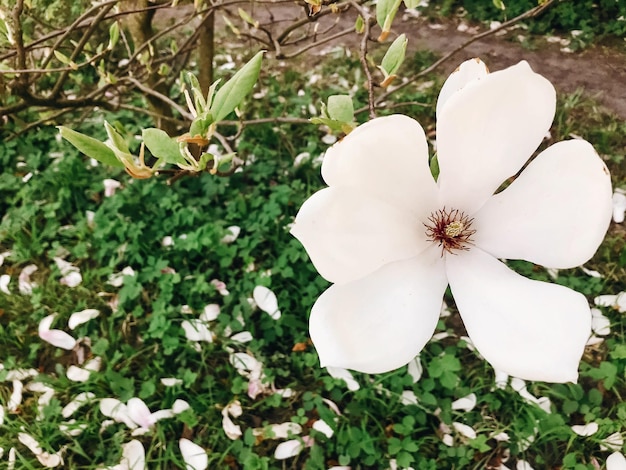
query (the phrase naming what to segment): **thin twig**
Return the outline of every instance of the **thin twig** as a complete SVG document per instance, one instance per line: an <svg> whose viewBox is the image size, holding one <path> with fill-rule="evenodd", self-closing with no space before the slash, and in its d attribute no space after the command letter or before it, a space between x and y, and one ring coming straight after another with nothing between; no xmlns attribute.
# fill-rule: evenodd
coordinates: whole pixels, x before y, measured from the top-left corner
<svg viewBox="0 0 626 470"><path fill-rule="evenodd" d="M359 5L353 2L350 2L361 15L364 21L364 29L360 45L359 57L362 68L366 76L366 83L368 94L368 107L370 120L376 117L375 107L374 84L367 60L368 44L371 27L371 17L367 11Z"/></svg>
<svg viewBox="0 0 626 470"><path fill-rule="evenodd" d="M129 82L144 93L151 95L159 99L169 105L174 109L180 113L185 119L191 121L195 118L190 113L168 97L148 87L147 87L137 80L131 77L124 77L121 81L125 81Z"/></svg>
<svg viewBox="0 0 626 470"><path fill-rule="evenodd" d="M351 28L346 29L326 38L322 40L311 43L289 54L277 53L276 56L277 59L291 59L313 48L334 40L354 32L354 27L349 27Z"/></svg>
<svg viewBox="0 0 626 470"><path fill-rule="evenodd" d="M510 20L503 23L498 27L476 35L445 55L425 69L414 75L398 86L384 93L377 98L376 103L377 104L385 100L394 93L404 88L424 76L430 73L458 53L476 41L483 39L509 27L525 19L534 17L541 13L555 2L555 0L547 0L546 2L525 12ZM355 114L361 113L367 111L368 107L364 107L355 111Z"/></svg>

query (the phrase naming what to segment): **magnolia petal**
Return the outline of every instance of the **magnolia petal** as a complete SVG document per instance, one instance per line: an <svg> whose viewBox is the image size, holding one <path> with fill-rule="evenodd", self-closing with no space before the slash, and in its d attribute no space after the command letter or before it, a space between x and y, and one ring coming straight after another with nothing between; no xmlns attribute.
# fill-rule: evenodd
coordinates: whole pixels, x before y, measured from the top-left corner
<svg viewBox="0 0 626 470"><path fill-rule="evenodd" d="M229 244L234 242L238 237L241 231L241 227L237 226L230 226L226 228L226 234L221 238L220 242L225 244Z"/></svg>
<svg viewBox="0 0 626 470"><path fill-rule="evenodd" d="M556 382L576 381L578 374L578 365L591 330L591 316L589 307L583 295L563 286L532 280L522 277L488 254L475 248L446 258L446 269L452 292L466 328L476 348L494 368L523 379Z"/></svg>
<svg viewBox="0 0 626 470"><path fill-rule="evenodd" d="M605 336L610 334L610 321L600 310L596 308L591 308L592 319L592 323L591 325L593 333L600 336Z"/></svg>
<svg viewBox="0 0 626 470"><path fill-rule="evenodd" d="M523 460L519 460L516 464L516 470L534 470L533 468L527 461Z"/></svg>
<svg viewBox="0 0 626 470"><path fill-rule="evenodd" d="M448 77L442 87L437 100L437 107L436 109L437 117L440 115L444 105L451 96L475 80L478 80L486 76L489 72L486 65L478 58L474 58L465 61Z"/></svg>
<svg viewBox="0 0 626 470"><path fill-rule="evenodd" d="M39 337L43 340L47 342L56 347L61 348L67 350L72 350L76 344L76 340L72 336L65 332L57 329L39 331Z"/></svg>
<svg viewBox="0 0 626 470"><path fill-rule="evenodd" d="M208 466L208 456L206 452L203 448L189 440L182 437L179 441L179 448L186 466L186 470L205 470Z"/></svg>
<svg viewBox="0 0 626 470"><path fill-rule="evenodd" d="M624 222L626 211L626 194L617 190L612 196L613 214L613 221L616 223L620 223Z"/></svg>
<svg viewBox="0 0 626 470"><path fill-rule="evenodd" d="M245 343L249 342L253 340L253 338L252 334L248 331L242 331L231 336L230 339L232 341L241 343Z"/></svg>
<svg viewBox="0 0 626 470"><path fill-rule="evenodd" d="M204 322L208 322L216 320L218 317L220 312L220 308L218 304L209 304L204 307L203 312L200 316L200 320Z"/></svg>
<svg viewBox="0 0 626 470"><path fill-rule="evenodd" d="M572 431L578 435L583 437L587 437L593 435L598 431L599 427L596 422L592 422L584 425L575 425L571 426Z"/></svg>
<svg viewBox="0 0 626 470"><path fill-rule="evenodd" d="M280 310L278 308L278 302L275 293L268 288L264 286L259 285L254 288L253 293L253 298L260 310L269 314L272 319L276 320L280 318L281 314Z"/></svg>
<svg viewBox="0 0 626 470"><path fill-rule="evenodd" d="M190 404L186 401L181 399L176 399L172 405L172 410L174 414L179 414L191 408Z"/></svg>
<svg viewBox="0 0 626 470"><path fill-rule="evenodd" d="M143 470L146 468L145 457L145 451L143 446L139 440L132 440L122 445L122 462L127 470Z"/></svg>
<svg viewBox="0 0 626 470"><path fill-rule="evenodd" d="M283 423L275 424L262 428L262 435L267 438L281 439L285 439L294 435L302 434L302 428L299 424L291 422L285 422Z"/></svg>
<svg viewBox="0 0 626 470"><path fill-rule="evenodd" d="M570 140L557 143L540 154L508 188L488 200L484 207L475 216L475 234L474 243L497 258L522 259L551 268L571 268L581 265L591 258L604 238L611 219L611 179L605 164L588 142L581 140Z"/></svg>
<svg viewBox="0 0 626 470"><path fill-rule="evenodd" d="M413 405L417 405L418 403L418 399L414 392L411 390L404 390L401 394L400 399L400 403L406 406Z"/></svg>
<svg viewBox="0 0 626 470"><path fill-rule="evenodd" d="M163 385L167 387L171 387L183 384L183 380L182 379L174 378L161 378L160 381Z"/></svg>
<svg viewBox="0 0 626 470"><path fill-rule="evenodd" d="M59 279L60 284L65 285L71 288L76 287L82 283L82 275L77 271L73 271Z"/></svg>
<svg viewBox="0 0 626 470"><path fill-rule="evenodd" d="M114 421L123 423L131 429L135 429L138 425L130 418L127 406L114 398L103 398L100 403L100 410L102 414L113 419Z"/></svg>
<svg viewBox="0 0 626 470"><path fill-rule="evenodd" d="M414 384L419 381L423 373L423 367L419 355L409 362L408 367L408 373L411 377Z"/></svg>
<svg viewBox="0 0 626 470"><path fill-rule="evenodd" d="M355 391L360 389L360 385L354 378L352 374L346 368L334 367L330 366L326 368L329 375L336 379L343 380L347 386L350 391Z"/></svg>
<svg viewBox="0 0 626 470"><path fill-rule="evenodd" d="M91 392L81 392L70 402L63 408L61 413L64 418L68 418L81 407L91 401L95 398L95 394Z"/></svg>
<svg viewBox="0 0 626 470"><path fill-rule="evenodd" d="M477 436L476 432L471 426L458 422L453 422L452 424L456 432L470 439L475 439Z"/></svg>
<svg viewBox="0 0 626 470"><path fill-rule="evenodd" d="M475 393L471 393L464 397L458 399L452 402L451 406L452 410L459 410L467 412L472 410L476 405L477 401L477 397Z"/></svg>
<svg viewBox="0 0 626 470"><path fill-rule="evenodd" d="M291 232L304 246L318 272L328 281L342 284L364 277L389 262L405 259L415 256L428 246L423 225L415 222L411 214L397 206L393 206L374 196L368 191L359 188L343 187L330 187L319 191L305 201L297 215Z"/></svg>
<svg viewBox="0 0 626 470"><path fill-rule="evenodd" d="M437 148L440 171L439 182L441 204L471 214L478 210L506 179L516 174L539 145L550 127L555 112L556 94L553 85L542 76L533 72L527 62L523 61L516 65L490 74L456 92L446 102L437 121Z"/></svg>
<svg viewBox="0 0 626 470"><path fill-rule="evenodd" d="M606 470L626 470L626 459L623 454L619 452L615 452L609 456L606 461Z"/></svg>
<svg viewBox="0 0 626 470"><path fill-rule="evenodd" d="M68 326L72 331L81 324L85 323L94 318L99 317L100 311L96 309L86 309L81 311L73 313L70 317L68 321Z"/></svg>
<svg viewBox="0 0 626 470"><path fill-rule="evenodd" d="M447 283L439 248L432 247L418 256L408 260L388 264L364 278L344 285L333 285L320 296L313 307L310 318L310 335L317 350L323 367L331 366L348 368L367 373L379 373L389 371L409 363L420 351L433 334L439 315L442 299Z"/></svg>
<svg viewBox="0 0 626 470"><path fill-rule="evenodd" d="M334 432L334 431L324 420L318 419L313 423L312 428L321 433L325 435L329 439L333 436Z"/></svg>
<svg viewBox="0 0 626 470"><path fill-rule="evenodd" d="M145 403L139 398L134 397L129 399L127 403L128 416L138 425L143 428L148 428L152 426L156 421L153 416L150 410Z"/></svg>
<svg viewBox="0 0 626 470"><path fill-rule="evenodd" d="M428 146L423 129L418 122L404 115L393 115L374 119L358 127L338 143L326 151L321 169L324 180L330 186L344 186L357 187L374 197L395 206L409 211L420 220L431 213L436 204L436 186L430 171L428 161Z"/></svg>
<svg viewBox="0 0 626 470"><path fill-rule="evenodd" d="M0 275L0 292L2 292L7 295L11 295L9 288L8 288L11 278L11 276L7 274L2 274L4 275Z"/></svg>
<svg viewBox="0 0 626 470"><path fill-rule="evenodd" d="M11 412L15 412L20 405L21 405L23 396L22 391L23 393L23 385L21 381L17 380L12 381L13 390L11 394L7 403L7 410Z"/></svg>
<svg viewBox="0 0 626 470"><path fill-rule="evenodd" d="M623 438L620 432L616 432L606 437L606 438L601 441L600 446L600 450L605 451L621 451L624 442Z"/></svg>
<svg viewBox="0 0 626 470"><path fill-rule="evenodd" d="M90 375L90 371L83 368L78 367L74 365L70 365L66 371L66 375L69 380L76 382L85 382L89 379Z"/></svg>
<svg viewBox="0 0 626 470"><path fill-rule="evenodd" d="M222 426L225 433L228 438L232 440L235 440L242 436L242 431L240 426L235 424L231 419L227 412L226 407L222 412L223 419L222 420Z"/></svg>
<svg viewBox="0 0 626 470"><path fill-rule="evenodd" d="M297 455L302 451L303 447L303 443L299 440L294 439L280 443L275 450L274 457L278 460L282 460L287 459L293 457Z"/></svg>
<svg viewBox="0 0 626 470"><path fill-rule="evenodd" d="M30 281L30 277L38 268L36 265L32 264L23 268L19 275L18 280L18 288L19 292L23 295L28 295L32 294L33 287L36 287L36 283Z"/></svg>
<svg viewBox="0 0 626 470"><path fill-rule="evenodd" d="M211 332L208 328L206 324L200 320L193 319L195 320L184 320L181 324L186 336L187 340L197 342L204 341L209 343L213 341L213 337Z"/></svg>

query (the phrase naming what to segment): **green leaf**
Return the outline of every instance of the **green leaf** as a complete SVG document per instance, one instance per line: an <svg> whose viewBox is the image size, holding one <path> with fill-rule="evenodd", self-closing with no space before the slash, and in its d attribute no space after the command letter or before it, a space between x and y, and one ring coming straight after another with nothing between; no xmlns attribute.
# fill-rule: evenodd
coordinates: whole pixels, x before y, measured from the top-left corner
<svg viewBox="0 0 626 470"><path fill-rule="evenodd" d="M502 0L492 0L495 7L501 10L505 10L507 8Z"/></svg>
<svg viewBox="0 0 626 470"><path fill-rule="evenodd" d="M142 131L143 142L152 154L155 157L171 164L185 163L185 159L181 156L179 143L173 138L169 137L167 133L160 129L154 128L147 128Z"/></svg>
<svg viewBox="0 0 626 470"><path fill-rule="evenodd" d="M117 159L114 152L105 144L91 137L84 135L64 126L58 126L61 136L75 147L81 152L89 157L94 159L104 164L117 167L124 167L123 163Z"/></svg>
<svg viewBox="0 0 626 470"><path fill-rule="evenodd" d="M437 181L440 170L436 153L431 159L430 164L430 170L432 175L435 180Z"/></svg>
<svg viewBox="0 0 626 470"><path fill-rule="evenodd" d="M110 50L114 48L118 41L120 36L119 25L117 22L113 22L110 27L109 30L109 43L107 48Z"/></svg>
<svg viewBox="0 0 626 470"><path fill-rule="evenodd" d="M402 34L395 39L387 51L381 62L381 67L386 76L394 75L402 64L405 58L406 49L408 41L405 34Z"/></svg>
<svg viewBox="0 0 626 470"><path fill-rule="evenodd" d="M104 123L105 129L113 147L121 152L125 154L130 154L128 146L125 140L117 131L117 130L106 121Z"/></svg>
<svg viewBox="0 0 626 470"><path fill-rule="evenodd" d="M408 9L412 9L416 8L420 5L421 1L422 0L404 0L405 7Z"/></svg>
<svg viewBox="0 0 626 470"><path fill-rule="evenodd" d="M252 27L257 28L259 27L259 23L258 21L253 19L246 11L241 8L238 8L238 13L241 18L246 22L252 26Z"/></svg>
<svg viewBox="0 0 626 470"><path fill-rule="evenodd" d="M356 20L355 23L355 29L356 33L361 34L364 32L365 26L363 17L360 15L358 15Z"/></svg>
<svg viewBox="0 0 626 470"><path fill-rule="evenodd" d="M258 53L247 63L227 82L217 91L210 109L214 120L213 122L217 122L222 120L238 106L246 95L250 93L258 78L264 51Z"/></svg>
<svg viewBox="0 0 626 470"><path fill-rule="evenodd" d="M379 41L383 41L386 37L388 32L390 31L391 25L396 14L402 1L403 0L380 0L377 4L376 11L377 21L383 32L379 38Z"/></svg>
<svg viewBox="0 0 626 470"><path fill-rule="evenodd" d="M328 97L327 110L328 117L339 122L351 123L354 119L354 110L351 97L346 95L333 95Z"/></svg>

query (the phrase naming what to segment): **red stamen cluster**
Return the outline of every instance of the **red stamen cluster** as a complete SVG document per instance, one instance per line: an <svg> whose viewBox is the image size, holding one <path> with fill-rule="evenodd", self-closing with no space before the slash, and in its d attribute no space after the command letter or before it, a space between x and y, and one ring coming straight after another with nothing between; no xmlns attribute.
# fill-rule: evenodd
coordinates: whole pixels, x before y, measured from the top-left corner
<svg viewBox="0 0 626 470"><path fill-rule="evenodd" d="M462 212L454 209L448 210L444 208L433 213L428 218L429 224L424 223L427 238L442 247L442 257L446 251L452 255L454 250L469 250L468 245L472 245L471 236L477 231L471 229L471 225L474 219L469 217Z"/></svg>

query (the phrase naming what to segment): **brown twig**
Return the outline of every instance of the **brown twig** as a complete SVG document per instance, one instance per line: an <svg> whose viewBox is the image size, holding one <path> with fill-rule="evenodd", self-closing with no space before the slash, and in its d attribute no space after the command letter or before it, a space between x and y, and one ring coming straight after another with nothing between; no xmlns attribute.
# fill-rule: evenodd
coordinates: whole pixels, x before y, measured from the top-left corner
<svg viewBox="0 0 626 470"><path fill-rule="evenodd" d="M380 95L376 100L376 104L380 103L396 92L406 87L431 72L450 59L456 54L475 42L495 34L500 31L505 29L525 19L534 17L538 15L553 4L557 0L547 0L546 2L523 13L514 18L503 23L498 27L476 35L471 38L445 55L425 69L417 73L398 86ZM355 111L355 114L361 113L367 111L368 107L364 107Z"/></svg>
<svg viewBox="0 0 626 470"><path fill-rule="evenodd" d="M366 76L366 85L368 93L368 104L369 118L373 120L376 116L375 105L376 103L374 93L374 84L367 60L368 44L371 27L373 20L368 12L358 4L352 2L353 7L359 12L364 21L364 27L363 36L360 44L359 57L362 68Z"/></svg>

